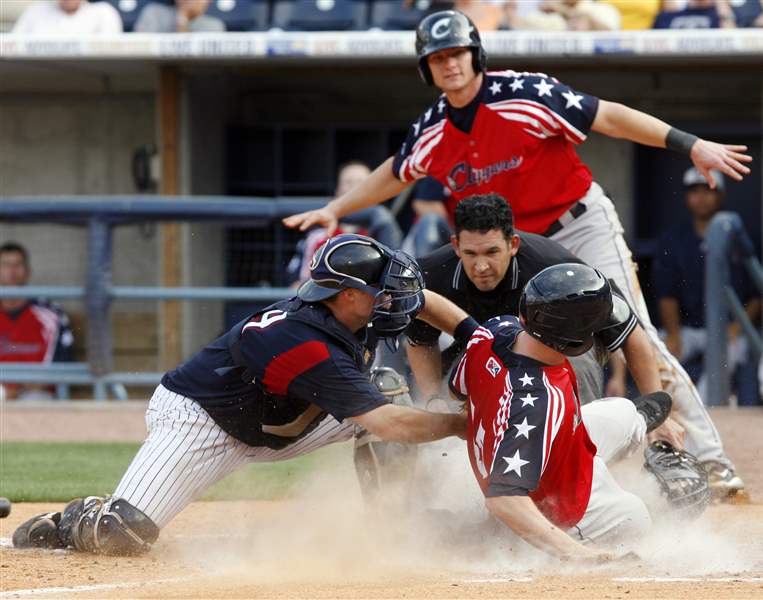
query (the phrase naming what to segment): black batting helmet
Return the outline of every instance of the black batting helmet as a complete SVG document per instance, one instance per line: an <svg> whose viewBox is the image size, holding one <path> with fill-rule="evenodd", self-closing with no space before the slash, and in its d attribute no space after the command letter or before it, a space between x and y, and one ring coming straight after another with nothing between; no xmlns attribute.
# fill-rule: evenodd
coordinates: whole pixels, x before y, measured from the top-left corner
<svg viewBox="0 0 763 600"><path fill-rule="evenodd" d="M524 321L525 330L546 345L568 356L578 356L591 348L594 335L606 326L613 310L613 301L610 283L601 272L587 265L572 263L563 263L546 268L528 281L521 296L519 309Z"/></svg>
<svg viewBox="0 0 763 600"><path fill-rule="evenodd" d="M419 59L419 71L422 78L429 86L433 85L433 78L426 58L431 54L444 49L462 47L469 47L472 52L474 72L478 73L486 69L487 57L477 28L467 16L460 12L452 10L446 10L433 13L423 18L416 29L416 52Z"/></svg>

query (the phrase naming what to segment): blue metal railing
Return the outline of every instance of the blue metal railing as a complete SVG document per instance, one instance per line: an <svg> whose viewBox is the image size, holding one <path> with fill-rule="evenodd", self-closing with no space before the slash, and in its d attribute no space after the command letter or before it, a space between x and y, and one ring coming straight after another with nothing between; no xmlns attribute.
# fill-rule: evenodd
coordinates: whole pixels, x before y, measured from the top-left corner
<svg viewBox="0 0 763 600"><path fill-rule="evenodd" d="M117 299L196 300L239 300L272 302L286 297L293 291L288 288L161 287L111 286L111 276L113 227L122 224L163 221L198 221L257 226L269 224L293 213L321 207L326 201L313 198L270 199L264 198L149 196L116 196L100 197L63 196L59 197L5 197L0 199L0 222L50 222L83 225L88 227L88 252L86 282L85 286L45 286L7 287L0 289L0 298L39 297L83 300L88 314L87 362L51 365L33 365L18 363L5 363L0 366L0 382L18 382L92 384L95 399L106 399L108 387L119 397L125 396L119 389L120 384L157 384L162 373L113 373L112 341L109 312L112 301Z"/></svg>
<svg viewBox="0 0 763 600"><path fill-rule="evenodd" d="M763 293L763 268L755 254L755 249L738 214L724 211L715 215L708 226L705 236L707 251L705 267L705 319L708 342L704 359L704 368L707 379L707 403L713 405L727 404L730 394L730 377L727 353L729 312L734 316L750 344L751 350L759 357L763 352L763 339L749 318L742 303L731 285L731 260L738 260L742 262L759 291Z"/></svg>

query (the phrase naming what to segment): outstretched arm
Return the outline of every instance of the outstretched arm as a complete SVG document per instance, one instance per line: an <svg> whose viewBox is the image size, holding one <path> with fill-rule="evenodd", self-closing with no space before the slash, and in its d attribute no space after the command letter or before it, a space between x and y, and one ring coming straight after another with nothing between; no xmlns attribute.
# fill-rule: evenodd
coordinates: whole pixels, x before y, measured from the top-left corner
<svg viewBox="0 0 763 600"><path fill-rule="evenodd" d="M622 348L628 368L641 394L645 394L661 390L662 386L656 359L652 346L646 333L641 326L637 325L627 339ZM685 430L679 423L669 417L664 423L648 434L647 439L650 443L657 440L667 441L677 449L684 449Z"/></svg>
<svg viewBox="0 0 763 600"><path fill-rule="evenodd" d="M709 170L716 169L736 180L741 180L744 175L749 174L750 169L742 163L751 163L752 157L744 153L748 148L743 145L725 145L702 139L674 128L660 119L618 103L600 100L598 110L591 128L595 131L611 137L625 139L642 144L659 148L668 148L688 154L695 166L707 180L711 188L715 188L716 183Z"/></svg>
<svg viewBox="0 0 763 600"><path fill-rule="evenodd" d="M466 416L462 414L454 414L434 413L406 406L391 404L386 404L361 415L352 417L351 420L373 434L386 441L405 443L420 443L434 441L450 436L457 436L464 439L466 435Z"/></svg>
<svg viewBox="0 0 763 600"><path fill-rule="evenodd" d="M538 509L528 496L499 496L486 498L486 507L490 512L524 540L547 553L562 559L584 560L588 559L603 560L607 557L601 552L585 546L577 542L560 529L551 523Z"/></svg>
<svg viewBox="0 0 763 600"><path fill-rule="evenodd" d="M395 176L392 170L393 157L390 157L380 165L361 183L341 196L328 203L325 207L293 215L282 219L285 226L292 228L299 227L299 231L304 231L316 224L322 225L328 229L327 235L331 235L336 229L339 218L355 211L375 205L395 196L411 184L402 182Z"/></svg>

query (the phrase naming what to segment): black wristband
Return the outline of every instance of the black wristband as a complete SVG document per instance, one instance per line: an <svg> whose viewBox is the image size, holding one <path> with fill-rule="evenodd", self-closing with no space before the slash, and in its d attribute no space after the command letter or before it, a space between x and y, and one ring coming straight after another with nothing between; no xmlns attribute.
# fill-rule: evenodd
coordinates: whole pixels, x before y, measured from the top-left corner
<svg viewBox="0 0 763 600"><path fill-rule="evenodd" d="M480 325L472 316L468 316L463 320L462 320L456 328L453 336L457 342L466 343L476 329Z"/></svg>
<svg viewBox="0 0 763 600"><path fill-rule="evenodd" d="M665 139L666 148L689 155L693 146L699 138L694 135L678 129L672 126Z"/></svg>

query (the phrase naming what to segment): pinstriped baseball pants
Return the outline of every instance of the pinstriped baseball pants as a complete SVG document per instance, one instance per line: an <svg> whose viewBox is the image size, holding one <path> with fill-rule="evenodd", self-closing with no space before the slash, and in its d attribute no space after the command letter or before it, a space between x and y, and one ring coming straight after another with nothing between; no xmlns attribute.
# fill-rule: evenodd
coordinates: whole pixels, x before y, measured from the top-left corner
<svg viewBox="0 0 763 600"><path fill-rule="evenodd" d="M187 505L209 487L240 467L251 462L273 462L293 458L318 449L326 445L351 439L354 432L354 424L349 420L340 423L329 415L312 432L286 448L279 450L262 447L252 447L227 434L194 400L175 393L159 385L152 396L146 414L148 436L116 488L114 495L126 500L150 517L158 527L163 528Z"/></svg>
<svg viewBox="0 0 763 600"><path fill-rule="evenodd" d="M638 317L654 348L663 388L672 395L674 404L673 417L686 429L685 448L702 462L712 460L734 467L723 448L720 436L713 423L695 386L677 359L668 351L651 322L639 284L631 253L623 237L624 231L614 206L598 184L594 182L583 200L587 208L586 212L572 221L551 237L588 264L600 270L607 277L615 281Z"/></svg>

